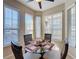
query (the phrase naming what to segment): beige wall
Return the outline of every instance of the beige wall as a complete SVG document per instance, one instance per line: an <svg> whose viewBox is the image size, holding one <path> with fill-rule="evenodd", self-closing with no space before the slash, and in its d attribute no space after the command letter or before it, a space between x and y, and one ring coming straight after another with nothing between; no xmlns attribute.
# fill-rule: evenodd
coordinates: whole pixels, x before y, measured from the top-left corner
<svg viewBox="0 0 79 59"><path fill-rule="evenodd" d="M67 8L74 3L76 3L76 0L66 0L66 8Z"/></svg>
<svg viewBox="0 0 79 59"><path fill-rule="evenodd" d="M65 3L55 6L54 7L47 10L43 12L43 15L49 15L57 13L62 11L65 10Z"/></svg>

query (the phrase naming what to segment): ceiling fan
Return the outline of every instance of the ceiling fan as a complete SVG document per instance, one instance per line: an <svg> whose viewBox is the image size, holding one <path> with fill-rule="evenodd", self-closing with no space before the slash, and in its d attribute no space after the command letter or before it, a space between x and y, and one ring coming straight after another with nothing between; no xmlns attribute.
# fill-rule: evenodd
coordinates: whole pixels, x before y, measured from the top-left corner
<svg viewBox="0 0 79 59"><path fill-rule="evenodd" d="M44 1L44 0L35 0L39 5L40 9L42 9L42 7L41 2ZM54 0L45 0L46 1L54 2ZM32 1L34 0L29 0Z"/></svg>

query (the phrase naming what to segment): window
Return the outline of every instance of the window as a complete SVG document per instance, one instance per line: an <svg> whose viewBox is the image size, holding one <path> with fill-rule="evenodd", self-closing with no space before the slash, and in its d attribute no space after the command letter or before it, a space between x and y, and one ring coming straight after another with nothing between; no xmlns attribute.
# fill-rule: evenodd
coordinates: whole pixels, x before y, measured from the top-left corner
<svg viewBox="0 0 79 59"><path fill-rule="evenodd" d="M62 12L55 14L54 15L46 16L45 23L45 33L49 33L52 34L52 39L61 41L62 39Z"/></svg>
<svg viewBox="0 0 79 59"><path fill-rule="evenodd" d="M4 32L4 41L3 39L4 46L11 43L11 41L19 42L18 41L18 32L19 28L18 25L19 27L18 20L18 11L17 11L13 9L8 7L4 7L4 28L3 26Z"/></svg>
<svg viewBox="0 0 79 59"><path fill-rule="evenodd" d="M36 35L35 33L36 37L37 38L41 38L41 17L40 16L36 16L35 21L35 31Z"/></svg>
<svg viewBox="0 0 79 59"><path fill-rule="evenodd" d="M62 13L58 13L54 15L53 14L52 26L52 39L58 40L62 40Z"/></svg>
<svg viewBox="0 0 79 59"><path fill-rule="evenodd" d="M25 34L33 34L33 16L29 14L25 14Z"/></svg>
<svg viewBox="0 0 79 59"><path fill-rule="evenodd" d="M52 16L46 16L45 23L45 33L51 33L52 31L52 25L51 27L52 23Z"/></svg>
<svg viewBox="0 0 79 59"><path fill-rule="evenodd" d="M74 47L76 46L76 10L74 9L76 9L74 5L73 7L68 10L68 36L69 46Z"/></svg>

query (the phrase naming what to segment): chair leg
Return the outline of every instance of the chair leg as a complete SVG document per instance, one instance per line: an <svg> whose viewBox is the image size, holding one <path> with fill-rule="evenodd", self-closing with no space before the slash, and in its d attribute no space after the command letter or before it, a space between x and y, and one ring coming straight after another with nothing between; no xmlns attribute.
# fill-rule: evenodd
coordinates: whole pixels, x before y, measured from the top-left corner
<svg viewBox="0 0 79 59"><path fill-rule="evenodd" d="M26 53L27 53L26 49L25 52Z"/></svg>

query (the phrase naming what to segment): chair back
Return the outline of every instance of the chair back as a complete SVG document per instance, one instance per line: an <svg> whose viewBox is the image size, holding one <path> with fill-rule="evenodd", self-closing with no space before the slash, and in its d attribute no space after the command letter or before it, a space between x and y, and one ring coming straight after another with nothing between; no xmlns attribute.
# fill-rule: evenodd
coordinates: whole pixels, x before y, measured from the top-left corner
<svg viewBox="0 0 79 59"><path fill-rule="evenodd" d="M18 46L14 44L11 42L11 46L13 53L15 57L15 59L23 59L22 47L23 46Z"/></svg>
<svg viewBox="0 0 79 59"><path fill-rule="evenodd" d="M44 38L45 40L49 40L50 43L51 41L51 34L45 34Z"/></svg>
<svg viewBox="0 0 79 59"><path fill-rule="evenodd" d="M26 45L30 44L29 41L32 41L32 34L26 34L28 35L24 35L24 41L25 45Z"/></svg>
<svg viewBox="0 0 79 59"><path fill-rule="evenodd" d="M66 57L68 52L68 48L69 46L67 42L65 45L65 48L64 53L61 57L61 59L66 59Z"/></svg>

